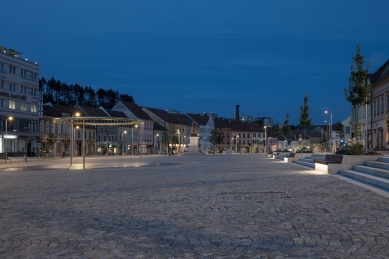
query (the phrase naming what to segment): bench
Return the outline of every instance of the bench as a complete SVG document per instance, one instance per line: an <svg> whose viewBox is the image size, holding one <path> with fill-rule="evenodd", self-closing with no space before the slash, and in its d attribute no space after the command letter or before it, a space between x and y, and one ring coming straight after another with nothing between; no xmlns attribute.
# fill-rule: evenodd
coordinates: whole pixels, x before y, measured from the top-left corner
<svg viewBox="0 0 389 259"><path fill-rule="evenodd" d="M11 159L6 157L5 155L1 156L0 155L0 160L4 160L5 164L8 159L10 163L11 161Z"/></svg>
<svg viewBox="0 0 389 259"><path fill-rule="evenodd" d="M313 160L314 163L325 164L323 165L334 164L341 164L342 162L343 156L341 155L330 155L326 154L324 160Z"/></svg>

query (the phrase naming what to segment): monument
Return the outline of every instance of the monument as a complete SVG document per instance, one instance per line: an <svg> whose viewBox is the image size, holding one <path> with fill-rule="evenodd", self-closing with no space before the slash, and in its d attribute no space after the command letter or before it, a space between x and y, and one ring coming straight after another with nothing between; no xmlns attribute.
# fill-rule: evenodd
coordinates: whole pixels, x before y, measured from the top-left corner
<svg viewBox="0 0 389 259"><path fill-rule="evenodd" d="M199 151L199 143L198 128L198 124L197 124L194 122L192 122L191 132L191 136L188 138L190 139L189 150L188 154L192 155L193 154L201 154Z"/></svg>

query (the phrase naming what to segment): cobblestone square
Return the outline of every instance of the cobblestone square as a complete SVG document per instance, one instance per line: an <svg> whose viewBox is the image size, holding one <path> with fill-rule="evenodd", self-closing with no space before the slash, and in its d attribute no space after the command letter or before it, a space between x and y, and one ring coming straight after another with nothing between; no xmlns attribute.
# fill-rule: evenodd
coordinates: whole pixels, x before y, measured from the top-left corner
<svg viewBox="0 0 389 259"><path fill-rule="evenodd" d="M69 159L17 161L0 165L0 258L389 258L389 203L387 197L343 180L295 165L273 160L257 154L239 155L191 156L145 156L141 167L138 157L101 157L87 158L87 170L80 169L81 158L75 159L76 165L68 171Z"/></svg>

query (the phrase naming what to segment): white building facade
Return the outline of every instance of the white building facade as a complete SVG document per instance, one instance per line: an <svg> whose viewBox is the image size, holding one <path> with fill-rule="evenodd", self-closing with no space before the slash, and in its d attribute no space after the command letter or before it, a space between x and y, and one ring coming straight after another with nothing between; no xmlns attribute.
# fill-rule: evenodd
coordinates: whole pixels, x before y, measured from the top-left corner
<svg viewBox="0 0 389 259"><path fill-rule="evenodd" d="M39 111L41 104L39 98L42 98L39 88L39 65L35 63L19 58L15 56L0 52L0 132L1 136L0 143L0 153L6 153L10 155L19 156L23 155L28 156L37 156L37 141L39 134Z"/></svg>

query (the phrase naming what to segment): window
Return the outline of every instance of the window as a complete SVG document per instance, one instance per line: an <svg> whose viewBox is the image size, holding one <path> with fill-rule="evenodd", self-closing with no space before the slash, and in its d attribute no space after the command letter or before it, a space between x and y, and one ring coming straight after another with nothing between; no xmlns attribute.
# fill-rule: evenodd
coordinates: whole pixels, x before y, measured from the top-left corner
<svg viewBox="0 0 389 259"><path fill-rule="evenodd" d="M26 104L21 104L20 108L21 108L22 111L27 111L27 107Z"/></svg>
<svg viewBox="0 0 389 259"><path fill-rule="evenodd" d="M381 113L385 112L384 111L384 100L382 96L381 101Z"/></svg>
<svg viewBox="0 0 389 259"><path fill-rule="evenodd" d="M33 96L36 96L36 89L33 89Z"/></svg>
<svg viewBox="0 0 389 259"><path fill-rule="evenodd" d="M9 102L9 109L16 109L16 105L15 101L11 100Z"/></svg>
<svg viewBox="0 0 389 259"><path fill-rule="evenodd" d="M346 134L350 134L350 127L348 125L346 128Z"/></svg>
<svg viewBox="0 0 389 259"><path fill-rule="evenodd" d="M11 83L10 82L9 89L9 90L15 92L16 86L15 84Z"/></svg>
<svg viewBox="0 0 389 259"><path fill-rule="evenodd" d="M0 71L4 71L4 63L0 63Z"/></svg>
<svg viewBox="0 0 389 259"><path fill-rule="evenodd" d="M377 103L377 114L380 114L380 101L378 98Z"/></svg>
<svg viewBox="0 0 389 259"><path fill-rule="evenodd" d="M21 92L22 94L26 94L27 90L27 87L23 86L21 86Z"/></svg>
<svg viewBox="0 0 389 259"><path fill-rule="evenodd" d="M37 106L34 104L32 104L31 107L31 112L37 112Z"/></svg>
<svg viewBox="0 0 389 259"><path fill-rule="evenodd" d="M4 81L1 81L0 84L1 89L4 89Z"/></svg>
<svg viewBox="0 0 389 259"><path fill-rule="evenodd" d="M10 70L8 71L12 74L15 74L16 72L16 67L11 65L10 66Z"/></svg>
<svg viewBox="0 0 389 259"><path fill-rule="evenodd" d="M21 69L21 75L22 77L26 77L26 73L27 71L23 69Z"/></svg>
<svg viewBox="0 0 389 259"><path fill-rule="evenodd" d="M2 98L0 101L0 107L5 107L3 105L4 101Z"/></svg>

